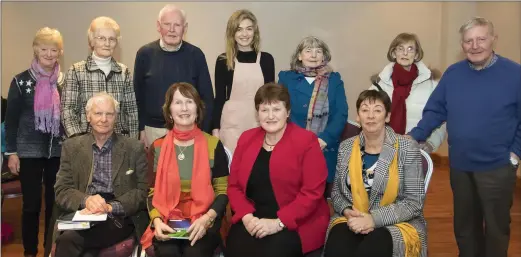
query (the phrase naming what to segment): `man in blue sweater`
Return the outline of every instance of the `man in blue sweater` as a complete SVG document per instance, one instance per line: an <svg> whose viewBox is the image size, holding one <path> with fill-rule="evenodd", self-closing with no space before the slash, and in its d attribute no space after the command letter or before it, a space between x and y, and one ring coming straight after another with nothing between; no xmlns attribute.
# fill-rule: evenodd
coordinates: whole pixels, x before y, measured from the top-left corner
<svg viewBox="0 0 521 257"><path fill-rule="evenodd" d="M497 37L492 23L484 18L475 17L464 24L460 29L462 47L467 59L451 65L445 72L439 84L428 101L423 111L423 118L409 134L417 141L425 141L432 131L446 121L448 133L450 168L450 179L454 203L454 231L459 250L459 257L507 257L510 234L510 214L521 147L521 65L496 54L493 50Z"/></svg>
<svg viewBox="0 0 521 257"><path fill-rule="evenodd" d="M183 40L184 33L188 25L185 12L174 5L168 4L159 13L157 23L157 31L161 34L159 39L145 45L139 49L136 55L134 71L134 84L139 114L139 121L140 137L146 146L150 145L154 140L166 134L165 122L162 111L162 106L165 101L165 94L168 88L175 82L187 82L194 86L198 92L205 105L205 112L202 130L210 133L210 123L212 114L214 97L210 75L204 53L197 47Z"/></svg>

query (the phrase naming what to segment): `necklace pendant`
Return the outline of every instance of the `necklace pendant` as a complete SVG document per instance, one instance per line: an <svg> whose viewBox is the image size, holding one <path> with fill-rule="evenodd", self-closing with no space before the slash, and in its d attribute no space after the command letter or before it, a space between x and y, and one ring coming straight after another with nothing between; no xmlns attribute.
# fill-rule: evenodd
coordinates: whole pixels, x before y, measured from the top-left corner
<svg viewBox="0 0 521 257"><path fill-rule="evenodd" d="M183 159L184 161L185 157L184 153L180 153L178 156L178 160L182 161Z"/></svg>

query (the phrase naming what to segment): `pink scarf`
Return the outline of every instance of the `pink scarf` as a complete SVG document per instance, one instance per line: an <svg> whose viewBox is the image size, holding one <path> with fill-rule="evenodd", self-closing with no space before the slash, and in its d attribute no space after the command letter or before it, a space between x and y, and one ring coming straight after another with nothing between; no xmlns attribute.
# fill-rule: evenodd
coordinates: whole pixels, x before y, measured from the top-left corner
<svg viewBox="0 0 521 257"><path fill-rule="evenodd" d="M58 63L56 63L52 73L50 74L43 69L38 63L36 59L34 59L31 65L31 70L36 77L36 81L34 101L35 125L36 130L46 133L50 133L51 135L56 137L60 135L60 96L57 87L57 82L60 71L60 67Z"/></svg>

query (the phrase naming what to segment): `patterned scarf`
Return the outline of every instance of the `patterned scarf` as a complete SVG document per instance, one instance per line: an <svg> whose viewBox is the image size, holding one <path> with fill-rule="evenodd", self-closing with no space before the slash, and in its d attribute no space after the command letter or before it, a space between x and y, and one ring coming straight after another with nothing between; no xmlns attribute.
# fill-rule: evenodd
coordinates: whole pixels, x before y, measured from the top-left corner
<svg viewBox="0 0 521 257"><path fill-rule="evenodd" d="M35 124L36 130L46 133L50 133L52 136L57 137L60 135L60 96L57 87L57 82L60 71L60 65L56 63L52 73L46 72L38 63L35 58L31 64L31 72L35 75L36 79L34 102Z"/></svg>
<svg viewBox="0 0 521 257"><path fill-rule="evenodd" d="M323 132L327 124L329 112L328 89L329 76L332 71L327 62L325 62L320 65L314 68L297 68L297 72L301 73L308 77L316 77L314 84L313 92L308 105L309 106L308 111L306 129L311 131L317 134Z"/></svg>

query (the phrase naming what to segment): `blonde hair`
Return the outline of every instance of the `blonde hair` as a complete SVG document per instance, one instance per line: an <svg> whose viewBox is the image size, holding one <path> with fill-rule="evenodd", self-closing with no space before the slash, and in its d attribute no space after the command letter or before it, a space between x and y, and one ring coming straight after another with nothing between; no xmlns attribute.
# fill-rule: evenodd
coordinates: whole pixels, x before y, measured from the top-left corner
<svg viewBox="0 0 521 257"><path fill-rule="evenodd" d="M60 51L60 56L63 52L63 38L60 32L56 29L47 27L43 27L37 31L33 40L33 44L32 44L35 57L37 54L37 48L39 45L46 44L52 44L56 46Z"/></svg>
<svg viewBox="0 0 521 257"><path fill-rule="evenodd" d="M116 37L119 43L120 37L120 27L116 21L109 17L103 16L101 16L94 19L93 19L87 31L88 41L89 47L93 48L92 46L92 42L94 39L94 35L97 29L101 29L106 28L114 30Z"/></svg>
<svg viewBox="0 0 521 257"><path fill-rule="evenodd" d="M257 20L255 16L252 12L248 10L243 9L234 12L230 17L227 24L226 35L226 50L225 54L226 62L228 70L233 70L235 62L234 61L236 57L237 53L237 44L235 40L235 35L239 27L240 23L244 20L248 19L252 22L254 30L254 36L252 42L252 48L257 54L260 50L260 33Z"/></svg>
<svg viewBox="0 0 521 257"><path fill-rule="evenodd" d="M393 55L397 47L402 44L410 42L414 42L416 50L415 54L415 58L414 61L417 62L423 59L424 53L417 35L413 33L399 33L401 34L397 35L390 45L387 54L387 58L390 62L394 62L396 61L396 57L397 56Z"/></svg>
<svg viewBox="0 0 521 257"><path fill-rule="evenodd" d="M113 103L114 109L116 113L119 113L120 109L120 105L118 101L111 95L104 91L96 93L90 98L89 97L85 107L87 117L88 115L91 110L94 103L98 103L108 101Z"/></svg>
<svg viewBox="0 0 521 257"><path fill-rule="evenodd" d="M492 22L482 17L475 16L470 19L466 22L460 27L459 32L462 38L466 31L476 26L488 26L490 35L495 36L494 26Z"/></svg>
<svg viewBox="0 0 521 257"><path fill-rule="evenodd" d="M291 70L296 70L300 68L304 68L301 61L298 58L300 53L305 49L309 47L312 48L318 48L322 49L324 57L324 62L328 62L331 61L331 54L328 46L325 42L314 36L309 36L305 38L301 40L301 41L297 47L291 58L290 66Z"/></svg>

